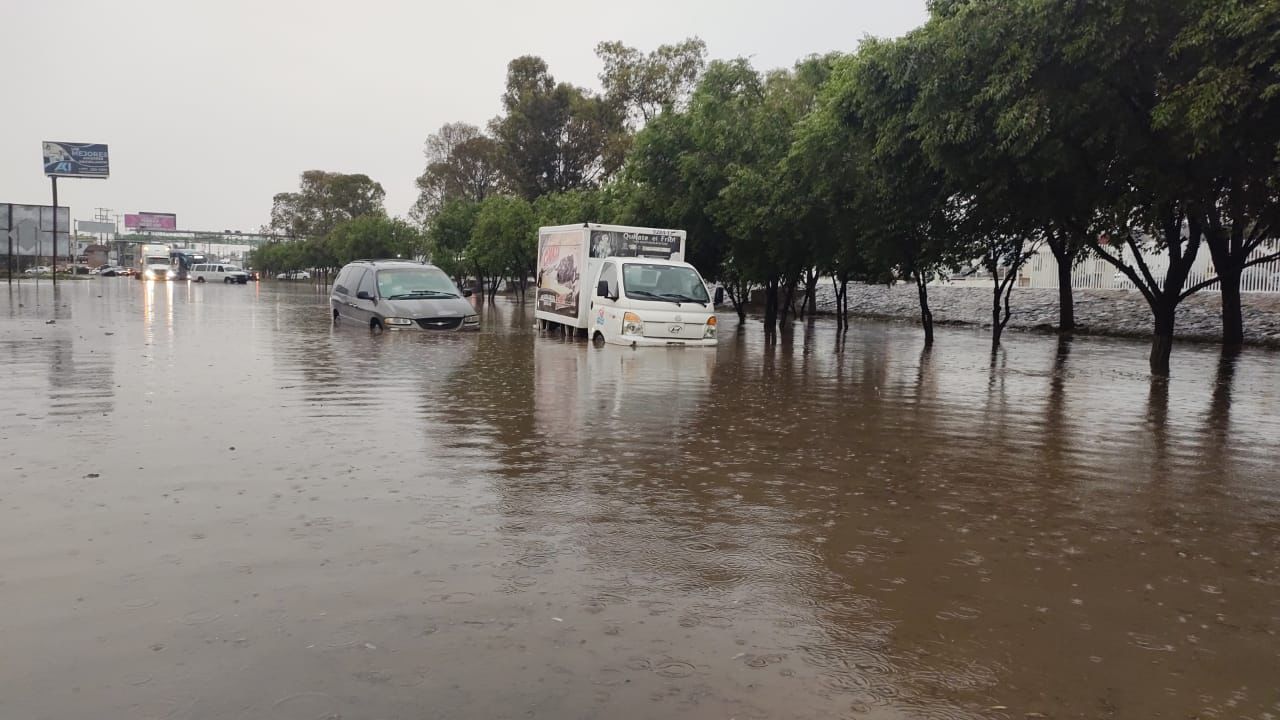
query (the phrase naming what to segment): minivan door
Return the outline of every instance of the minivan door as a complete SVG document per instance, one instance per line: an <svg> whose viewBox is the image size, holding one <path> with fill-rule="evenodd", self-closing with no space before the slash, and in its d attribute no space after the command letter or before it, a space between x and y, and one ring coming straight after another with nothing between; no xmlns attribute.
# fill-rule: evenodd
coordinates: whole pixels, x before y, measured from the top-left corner
<svg viewBox="0 0 1280 720"><path fill-rule="evenodd" d="M368 323L376 317L380 317L377 304L376 271L372 268L366 269L357 286L356 294L352 299L352 305L357 314L357 318L364 323ZM366 294L366 298L360 298L361 293Z"/></svg>

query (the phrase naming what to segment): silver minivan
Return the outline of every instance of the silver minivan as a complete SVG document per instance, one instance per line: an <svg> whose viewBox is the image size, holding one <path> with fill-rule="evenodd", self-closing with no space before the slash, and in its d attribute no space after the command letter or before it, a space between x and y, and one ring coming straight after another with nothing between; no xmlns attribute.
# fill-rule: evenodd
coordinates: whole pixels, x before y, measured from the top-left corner
<svg viewBox="0 0 1280 720"><path fill-rule="evenodd" d="M471 296L471 291L460 291L447 274L435 266L399 260L360 260L344 266L335 280L331 296L331 311L334 322L351 321L374 329L473 330L479 328L479 317L471 302L464 298Z"/></svg>

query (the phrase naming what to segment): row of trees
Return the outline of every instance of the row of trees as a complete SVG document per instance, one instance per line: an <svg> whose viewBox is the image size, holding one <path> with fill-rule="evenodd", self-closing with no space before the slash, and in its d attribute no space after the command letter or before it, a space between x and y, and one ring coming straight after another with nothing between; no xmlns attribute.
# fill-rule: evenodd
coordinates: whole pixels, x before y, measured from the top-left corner
<svg viewBox="0 0 1280 720"><path fill-rule="evenodd" d="M855 53L807 57L788 69L760 72L743 59L705 63L705 46L696 38L647 53L616 43L601 43L601 94L556 81L540 58L520 57L509 63L501 114L484 129L454 122L430 137L413 217L424 229L421 250L454 275L523 282L532 274L536 226L587 221L684 228L690 233L690 260L723 286L741 316L753 291L762 290L767 328L789 322L795 307L812 312L819 278L831 278L843 321L849 282L908 282L917 288L926 343L932 342L929 283L960 268L981 271L991 278L993 346L1000 343L1018 270L1036 248L1047 245L1059 262L1061 331L1075 329L1070 269L1090 253L1116 266L1146 298L1153 317L1152 369L1167 372L1178 303L1212 283L1221 285L1224 344L1237 347L1243 339L1239 276L1247 266L1276 258L1265 251L1280 225L1280 5L1239 0L932 0L926 24L896 40L864 40ZM361 183L332 183L329 192L349 199L342 213L318 211L299 197L277 196L281 227L307 228L311 236L326 236L374 194ZM1194 261L1207 250L1219 277L1194 285L1187 282Z"/></svg>

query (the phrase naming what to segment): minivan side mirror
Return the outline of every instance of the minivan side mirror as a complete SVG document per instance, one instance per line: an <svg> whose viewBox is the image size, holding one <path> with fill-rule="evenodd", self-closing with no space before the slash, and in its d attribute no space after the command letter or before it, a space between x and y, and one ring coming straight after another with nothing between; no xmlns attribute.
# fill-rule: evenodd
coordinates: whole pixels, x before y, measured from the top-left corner
<svg viewBox="0 0 1280 720"><path fill-rule="evenodd" d="M357 299L374 301L376 304L376 299L367 291L360 291L356 295Z"/></svg>
<svg viewBox="0 0 1280 720"><path fill-rule="evenodd" d="M616 300L617 298L613 296L608 280L600 280L597 285L596 294L601 297L607 298L611 300Z"/></svg>

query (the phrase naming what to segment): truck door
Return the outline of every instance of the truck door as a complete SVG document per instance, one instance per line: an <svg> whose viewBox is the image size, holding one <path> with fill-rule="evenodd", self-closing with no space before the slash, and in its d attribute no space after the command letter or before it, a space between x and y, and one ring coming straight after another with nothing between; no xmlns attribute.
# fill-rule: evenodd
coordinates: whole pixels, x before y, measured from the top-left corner
<svg viewBox="0 0 1280 720"><path fill-rule="evenodd" d="M616 299L621 296L618 269L614 262L604 262L596 280L591 287L592 297L591 320L591 337L598 331L608 339L619 334L621 329L621 317ZM608 292L601 294L602 288Z"/></svg>

